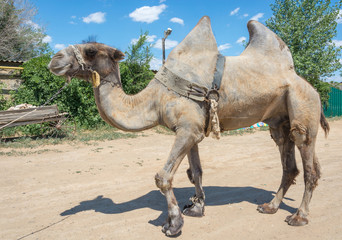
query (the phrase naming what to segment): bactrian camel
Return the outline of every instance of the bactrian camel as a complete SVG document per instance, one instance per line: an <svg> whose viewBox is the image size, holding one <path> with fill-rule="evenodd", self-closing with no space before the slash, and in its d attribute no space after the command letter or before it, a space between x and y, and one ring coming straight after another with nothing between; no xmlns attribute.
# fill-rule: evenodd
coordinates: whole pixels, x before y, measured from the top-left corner
<svg viewBox="0 0 342 240"><path fill-rule="evenodd" d="M315 145L319 124L328 134L329 126L323 114L319 95L307 81L296 74L291 54L285 43L275 34L258 21L249 21L247 25L250 37L248 46L240 56L226 57L224 65L217 109L217 113L221 131L231 130L250 126L259 121L268 123L271 136L279 148L283 172L280 186L273 200L257 207L258 212L270 214L277 212L282 199L299 172L296 165L295 154L295 145L299 150L303 164L305 189L302 201L296 212L285 219L288 224L294 226L304 225L308 223L309 203L320 176L320 167L315 150ZM117 49L98 43L86 43L68 47L58 52L52 59L48 68L56 75L81 78L88 81L93 79L94 96L100 115L108 124L125 131L139 131L162 125L175 132L175 140L165 165L155 176L156 185L165 196L168 204L168 217L161 230L168 236L179 234L184 223L182 213L189 216L200 217L204 214L205 197L202 186L202 171L198 148L198 144L204 139L208 126L208 113L209 109L207 101L197 101L182 95L167 87L158 78L159 71L146 88L136 95L126 95L122 88L118 62L124 58L124 54ZM201 85L211 85L216 66L218 50L212 31L209 18L205 16L175 49L169 55L163 68L170 70L174 75ZM181 211L177 203L172 186L173 177L182 160L187 155L189 163L188 175L190 180L195 186L195 195L192 199L193 203Z"/></svg>

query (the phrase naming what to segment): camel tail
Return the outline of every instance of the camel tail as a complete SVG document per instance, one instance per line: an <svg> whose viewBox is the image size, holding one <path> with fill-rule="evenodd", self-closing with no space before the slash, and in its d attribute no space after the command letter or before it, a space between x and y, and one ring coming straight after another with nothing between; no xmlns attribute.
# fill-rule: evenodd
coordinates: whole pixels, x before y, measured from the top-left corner
<svg viewBox="0 0 342 240"><path fill-rule="evenodd" d="M323 107L321 107L321 113L320 122L321 126L323 129L325 133L325 137L327 137L330 130L330 127L328 121L327 121L323 111Z"/></svg>

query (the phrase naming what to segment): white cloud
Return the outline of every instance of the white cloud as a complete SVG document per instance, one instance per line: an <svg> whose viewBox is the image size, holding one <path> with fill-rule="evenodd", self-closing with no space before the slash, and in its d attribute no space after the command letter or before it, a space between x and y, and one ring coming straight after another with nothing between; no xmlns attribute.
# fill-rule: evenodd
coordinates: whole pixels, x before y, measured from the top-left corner
<svg viewBox="0 0 342 240"><path fill-rule="evenodd" d="M147 42L154 42L157 36L155 35L148 35L147 38Z"/></svg>
<svg viewBox="0 0 342 240"><path fill-rule="evenodd" d="M26 22L25 20L25 24L29 25L31 27L36 30L40 29L40 26L32 21L31 20L27 20Z"/></svg>
<svg viewBox="0 0 342 240"><path fill-rule="evenodd" d="M48 43L52 42L52 37L48 35L46 35L42 40L43 43Z"/></svg>
<svg viewBox="0 0 342 240"><path fill-rule="evenodd" d="M243 14L243 17L248 17L250 15L248 14Z"/></svg>
<svg viewBox="0 0 342 240"><path fill-rule="evenodd" d="M136 44L138 41L138 39L136 38L134 38L131 40L131 44Z"/></svg>
<svg viewBox="0 0 342 240"><path fill-rule="evenodd" d="M230 12L231 17L232 16L237 14L240 9L240 7L237 8Z"/></svg>
<svg viewBox="0 0 342 240"><path fill-rule="evenodd" d="M258 20L264 16L264 13L259 13L257 14L250 19L251 20L253 20L260 21Z"/></svg>
<svg viewBox="0 0 342 240"><path fill-rule="evenodd" d="M184 20L176 17L175 17L171 19L170 18L170 22L177 23L183 25L184 25Z"/></svg>
<svg viewBox="0 0 342 240"><path fill-rule="evenodd" d="M76 20L76 16L72 15L74 16L71 16L71 19L74 19L69 22L69 23L74 25L78 24L73 20Z"/></svg>
<svg viewBox="0 0 342 240"><path fill-rule="evenodd" d="M167 2L166 1L166 0L160 0L159 3Z"/></svg>
<svg viewBox="0 0 342 240"><path fill-rule="evenodd" d="M105 22L105 17L106 13L102 12L96 12L94 13L93 13L87 16L88 17L83 17L83 22L88 23L97 23L99 24Z"/></svg>
<svg viewBox="0 0 342 240"><path fill-rule="evenodd" d="M165 44L165 49L169 49L174 47L178 45L178 41L166 39ZM154 48L161 49L162 49L162 39L158 39L154 46Z"/></svg>
<svg viewBox="0 0 342 240"><path fill-rule="evenodd" d="M144 6L136 9L131 13L128 15L134 20L132 21L141 22L151 23L159 19L159 15L165 10L167 6L164 4L162 4L158 6L151 6L153 7L148 6Z"/></svg>
<svg viewBox="0 0 342 240"><path fill-rule="evenodd" d="M231 48L231 44L227 43L220 45L218 48L219 51L221 51Z"/></svg>
<svg viewBox="0 0 342 240"><path fill-rule="evenodd" d="M65 44L55 44L54 48L58 50L64 49L66 47Z"/></svg>
<svg viewBox="0 0 342 240"><path fill-rule="evenodd" d="M150 63L150 69L155 70L159 70L159 68L160 68L162 64L162 60L160 59L156 59L158 58L153 57Z"/></svg>
<svg viewBox="0 0 342 240"><path fill-rule="evenodd" d="M146 41L147 42L151 43L154 42L157 36L155 35L148 35ZM137 43L138 39L136 38L135 38L131 40L131 44L133 44Z"/></svg>
<svg viewBox="0 0 342 240"><path fill-rule="evenodd" d="M246 37L243 36L239 38L236 42L236 43L241 44L245 41L246 41Z"/></svg>
<svg viewBox="0 0 342 240"><path fill-rule="evenodd" d="M341 10L340 8L339 13L336 20L337 23L340 24L342 23L342 8Z"/></svg>
<svg viewBox="0 0 342 240"><path fill-rule="evenodd" d="M341 47L342 47L342 40L332 40L332 42L336 45L334 46Z"/></svg>

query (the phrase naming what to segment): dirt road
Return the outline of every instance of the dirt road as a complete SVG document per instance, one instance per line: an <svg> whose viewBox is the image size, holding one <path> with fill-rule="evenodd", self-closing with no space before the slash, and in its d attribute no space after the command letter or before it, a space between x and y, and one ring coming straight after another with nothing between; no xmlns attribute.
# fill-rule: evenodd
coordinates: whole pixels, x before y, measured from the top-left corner
<svg viewBox="0 0 342 240"><path fill-rule="evenodd" d="M116 239L168 239L161 231L161 226L166 218L167 208L165 199L159 192L154 182L154 175L164 164L173 143L173 136L158 134L153 131L146 131L144 136L133 139L115 140L90 144L43 146L38 149L30 149L36 153L23 156L0 156L0 239ZM269 201L279 186L282 172L278 150L267 131L258 131L253 134L222 137L219 141L209 138L204 139L200 146L200 153L204 172L203 183L206 194L206 209L204 218L184 217L185 222L182 233L177 239L302 239L342 239L342 152L341 148L342 130L342 120L330 122L331 129L330 136L326 139L320 129L316 150L321 164L323 175L313 196L310 207L309 225L302 227L290 227L284 221L300 204L304 188L302 173L298 176L296 185L292 186L278 212L273 215L263 215L256 211L257 205ZM181 207L188 203L188 198L194 194L194 189L188 180L185 172L188 166L187 159L184 159L174 179L175 194ZM301 160L297 152L297 164L302 171ZM12 149L0 149L5 152Z"/></svg>

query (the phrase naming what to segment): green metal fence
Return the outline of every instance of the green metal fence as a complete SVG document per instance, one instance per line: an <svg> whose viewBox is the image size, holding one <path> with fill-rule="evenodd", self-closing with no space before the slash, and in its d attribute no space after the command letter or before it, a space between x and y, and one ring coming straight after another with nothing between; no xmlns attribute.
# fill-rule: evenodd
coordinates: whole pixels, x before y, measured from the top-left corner
<svg viewBox="0 0 342 240"><path fill-rule="evenodd" d="M338 89L334 88L331 88L331 89L329 100L329 106L324 108L324 113L326 117L342 116L342 91Z"/></svg>

